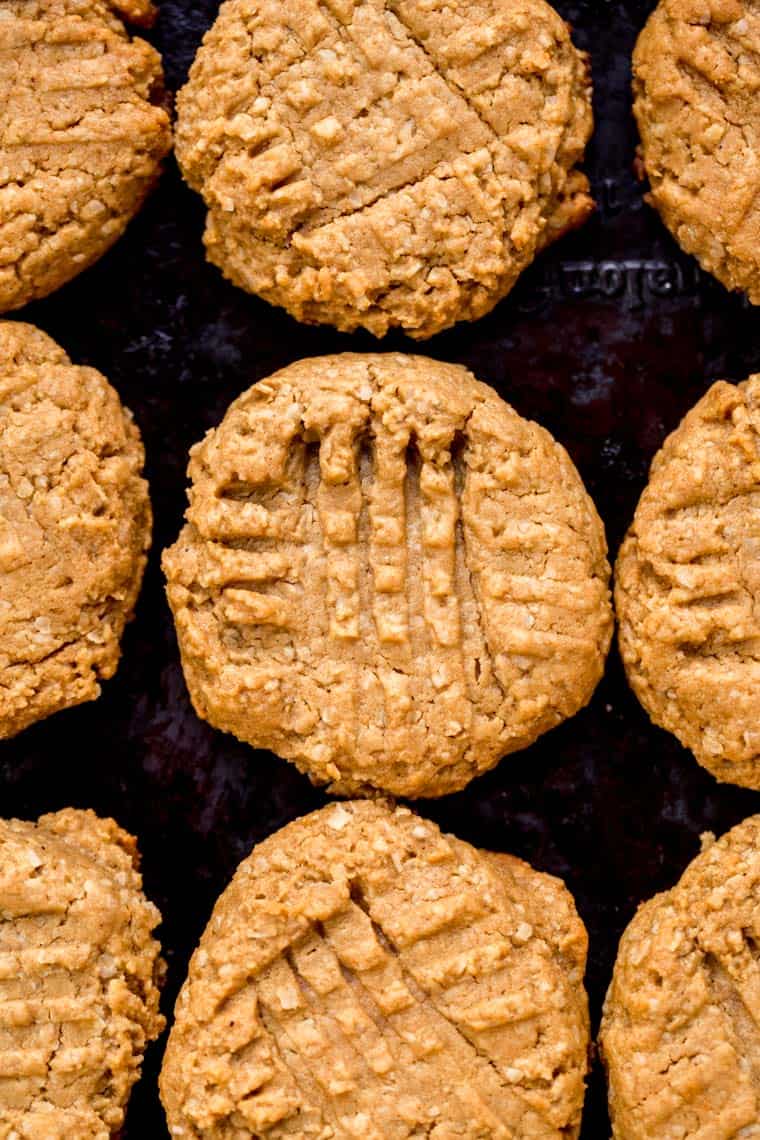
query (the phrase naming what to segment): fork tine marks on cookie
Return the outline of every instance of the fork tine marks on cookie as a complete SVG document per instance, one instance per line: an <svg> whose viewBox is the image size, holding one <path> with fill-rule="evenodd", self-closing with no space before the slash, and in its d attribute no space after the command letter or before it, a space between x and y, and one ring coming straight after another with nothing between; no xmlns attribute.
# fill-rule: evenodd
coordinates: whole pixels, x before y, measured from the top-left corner
<svg viewBox="0 0 760 1140"><path fill-rule="evenodd" d="M36 824L17 821L0 821L0 1123L0 1132L8 1136L96 1136L121 1127L128 1095L139 1071L145 1046L164 1028L158 1009L159 947L151 935L161 916L142 894L141 881L133 862L134 842L111 821L99 820L91 813L70 810L44 817Z"/></svg>
<svg viewBox="0 0 760 1140"><path fill-rule="evenodd" d="M405 810L367 799L331 805L272 836L252 852L217 905L181 993L161 1075L161 1088L170 1128L204 1128L210 1137L222 1136L240 1118L270 1120L273 1135L299 1137L331 1135L342 1140L412 1140L423 1136L477 1140L555 1140L578 1134L588 1040L587 1006L580 981L585 963L586 935L561 884L516 861L479 852ZM257 1043L249 1098L231 1094L247 1073L249 1042ZM564 955L566 934L576 946L572 969ZM567 916L557 929L557 909Z"/></svg>
<svg viewBox="0 0 760 1140"><path fill-rule="evenodd" d="M274 747L338 790L378 786L402 794L440 794L461 786L503 751L523 746L586 700L602 670L611 628L602 527L568 458L548 435L519 417L463 370L414 357L345 355L295 364L240 396L218 429L193 451L188 526L164 559L186 670L197 707L245 738ZM223 632L212 620L218 610Z"/></svg>

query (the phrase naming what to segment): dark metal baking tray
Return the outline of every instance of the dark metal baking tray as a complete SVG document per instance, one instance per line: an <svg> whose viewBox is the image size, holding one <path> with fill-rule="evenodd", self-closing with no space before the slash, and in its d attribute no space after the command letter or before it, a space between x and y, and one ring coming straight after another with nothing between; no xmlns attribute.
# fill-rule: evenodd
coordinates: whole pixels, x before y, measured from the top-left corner
<svg viewBox="0 0 760 1140"><path fill-rule="evenodd" d="M204 208L170 164L158 190L118 246L95 267L58 294L19 313L58 339L75 360L100 367L133 410L143 434L156 521L154 547L136 620L126 633L122 665L98 701L58 715L0 746L0 814L30 817L71 804L111 814L140 838L147 891L164 913L162 939L170 967L164 1007L168 1014L214 900L254 842L326 799L286 762L252 751L197 720L188 702L159 569L159 552L177 533L185 503L187 448L220 419L231 399L258 379L298 357L378 347L372 339L303 326L230 286L204 260L201 241ZM489 317L415 345L396 335L383 343L467 364L520 410L546 426L571 452L605 521L613 553L630 520L651 459L662 440L715 377L741 379L760 366L760 313L698 272L644 202L632 170L636 141L629 96L630 51L652 5L641 0L560 2L556 5L575 28L576 42L592 53L597 129L587 162L599 208L590 225L547 252ZM696 852L701 831L723 831L760 808L759 796L715 783L669 735L652 727L628 688L615 651L590 708L455 796L417 804L418 810L467 840L520 855L568 881L590 933L588 982L595 1026L621 932L639 901L673 883ZM152 38L164 54L168 86L177 90L219 0L164 0ZM156 1086L161 1044L152 1048L129 1109L125 1140L167 1137ZM603 1078L596 1063L587 1098L583 1140L604 1140L608 1135Z"/></svg>

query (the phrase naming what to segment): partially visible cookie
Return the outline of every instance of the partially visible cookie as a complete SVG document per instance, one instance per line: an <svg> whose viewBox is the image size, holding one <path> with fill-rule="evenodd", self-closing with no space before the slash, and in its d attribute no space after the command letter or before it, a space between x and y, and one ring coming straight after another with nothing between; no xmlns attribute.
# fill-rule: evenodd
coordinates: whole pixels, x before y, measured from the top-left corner
<svg viewBox="0 0 760 1140"><path fill-rule="evenodd" d="M511 857L483 854L402 808L358 801L331 805L286 827L255 848L218 901L178 1000L159 1084L172 1137L289 1137L294 1140L331 1136L339 1140L404 1140L424 1136L437 1140L555 1140L578 1137L587 1067L588 1015L583 979L588 939L564 884Z"/></svg>
<svg viewBox="0 0 760 1140"><path fill-rule="evenodd" d="M573 47L567 25L544 0L326 0L226 0L203 43L178 102L177 157L187 182L203 196L208 212L205 241L209 257L233 283L285 308L301 321L329 323L348 331L361 326L380 336L395 326L425 338L460 320L474 320L494 308L543 246L585 221L592 207L587 178L577 168L593 126L587 58Z"/></svg>
<svg viewBox="0 0 760 1140"><path fill-rule="evenodd" d="M760 374L739 385L717 382L688 414L654 459L649 480L617 560L615 593L621 651L629 682L655 723L673 732L719 780L760 788Z"/></svg>
<svg viewBox="0 0 760 1140"><path fill-rule="evenodd" d="M157 179L171 140L168 113L159 105L162 83L161 58L144 40L130 38L118 15L148 23L154 10L145 0L4 0L0 8L0 312L12 310L54 291L97 260L118 239Z"/></svg>
<svg viewBox="0 0 760 1140"><path fill-rule="evenodd" d="M105 378L93 369L76 366L50 338L30 325L0 321L0 737L7 737L55 711L99 696L101 680L111 677L117 667L121 634L134 609L150 544L151 514L147 485L142 476L144 453L137 428Z"/></svg>
<svg viewBox="0 0 760 1140"><path fill-rule="evenodd" d="M634 57L635 112L640 131L643 165L651 187L650 199L680 244L728 288L745 292L754 304L760 304L760 10L759 0L661 0L639 38Z"/></svg>
<svg viewBox="0 0 760 1140"><path fill-rule="evenodd" d="M139 1076L145 1046L160 1034L164 1023L158 1011L159 985L163 969L153 931L160 921L159 911L143 896L135 842L111 820L98 819L92 812L67 810L42 817L37 824L18 821L0 821L0 1137L7 1140L106 1140L120 1129L130 1091Z"/></svg>
<svg viewBox="0 0 760 1140"><path fill-rule="evenodd" d="M605 1006L600 1043L609 1078L609 1100L615 1140L726 1140L760 1134L760 1093L757 1082L760 975L760 815L740 824L696 858L675 887L643 904L623 936Z"/></svg>
<svg viewBox="0 0 760 1140"><path fill-rule="evenodd" d="M545 430L521 417L465 369L414 356L347 354L301 361L256 384L233 403L222 423L191 451L188 523L163 559L187 683L198 714L244 741L291 759L315 781L347 794L379 788L397 795L435 796L458 790L509 752L521 749L587 703L601 675L612 630L603 526L567 453Z"/></svg>

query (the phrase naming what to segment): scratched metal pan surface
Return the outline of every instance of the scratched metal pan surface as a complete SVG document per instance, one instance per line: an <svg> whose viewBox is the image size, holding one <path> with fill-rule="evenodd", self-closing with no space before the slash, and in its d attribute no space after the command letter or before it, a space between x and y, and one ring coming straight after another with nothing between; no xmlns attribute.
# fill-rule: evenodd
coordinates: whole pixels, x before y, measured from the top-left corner
<svg viewBox="0 0 760 1140"><path fill-rule="evenodd" d="M177 534L184 505L188 447L220 419L230 400L254 381L299 357L376 347L370 337L305 327L230 286L204 260L201 243L203 208L170 165L157 193L122 241L100 264L58 294L20 314L56 337L76 360L100 367L134 411L145 440L156 521L155 545L136 620L125 637L123 663L99 701L59 715L0 747L0 812L29 818L71 804L113 815L140 838L147 890L165 915L162 937L170 968L164 1004L168 1014L213 902L250 846L284 823L320 805L326 798L284 761L254 752L197 720L188 702L159 569L159 552ZM653 455L664 437L717 376L739 380L760 367L760 316L704 276L676 246L643 198L633 172L636 138L630 110L630 54L651 2L558 2L593 61L597 130L587 163L599 209L589 225L548 252L490 317L436 337L423 350L438 358L465 363L526 415L545 425L570 450L603 517L613 553L629 523ZM566 879L592 939L588 977L595 1026L621 931L640 900L673 883L697 849L702 830L723 831L760 807L757 795L716 784L670 736L653 728L627 687L615 651L591 707L458 795L418 805L420 811L467 840L513 853ZM179 87L219 0L164 0L153 38L164 54L170 89ZM130 1107L125 1140L166 1137L156 1086L161 1042L151 1052ZM609 1136L603 1078L596 1064L587 1099L583 1140ZM421 348L394 336L384 347Z"/></svg>

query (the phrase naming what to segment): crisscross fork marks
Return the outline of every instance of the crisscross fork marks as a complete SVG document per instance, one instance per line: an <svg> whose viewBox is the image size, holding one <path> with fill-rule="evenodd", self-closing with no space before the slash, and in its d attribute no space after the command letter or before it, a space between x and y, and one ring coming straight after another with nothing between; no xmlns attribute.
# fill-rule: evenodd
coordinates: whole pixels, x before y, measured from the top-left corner
<svg viewBox="0 0 760 1140"><path fill-rule="evenodd" d="M410 23L408 10L385 1L305 3L297 19L294 0L260 7L259 26L251 31L244 0L223 7L179 100L178 157L187 181L203 194L209 211L206 238L208 256L238 285L286 307L301 320L332 322L347 330L363 325L380 335L396 324L418 336L429 335L458 319L475 319L506 293L541 245L580 223L588 213L587 181L581 173L570 174L589 133L590 108L584 68L558 15L538 0L523 0L514 16L516 45L510 43L511 17L486 19L475 0L460 13L448 8L439 16L472 65L472 82ZM476 61L495 47L487 31L494 22L509 48L483 65L492 92L503 86L502 96L482 96ZM241 76L246 85L247 102L240 96Z"/></svg>
<svg viewBox="0 0 760 1140"><path fill-rule="evenodd" d="M503 146L503 142L497 134L492 124L485 116L477 104L468 94L442 67L440 63L430 52L422 39L414 33L408 22L404 21L400 12L400 6L397 0L390 0L389 8L393 15L392 17L409 40L427 60L433 73L439 77L453 95L461 101L478 119L488 133L492 146Z"/></svg>
<svg viewBox="0 0 760 1140"><path fill-rule="evenodd" d="M254 1120L257 1082L262 1113L275 1101L267 1083L276 1079L247 1050L249 1041L276 1038L278 1058L291 1069L303 1094L292 1119L306 1119L300 1140L330 1126L338 1136L390 1140L456 1135L465 1140L553 1140L575 1133L581 1100L588 1030L579 972L584 962L583 931L562 888L523 865L474 850L406 810L375 799L331 804L264 841L240 867L204 935L178 1006L161 1081L170 1123L222 1130L239 1120L240 1095L247 1097L245 1120ZM525 892L534 888L561 912L533 928L520 921L541 909ZM539 1088L536 1080L559 1065L557 1084ZM569 964L560 951L568 936L576 944Z"/></svg>
<svg viewBox="0 0 760 1140"><path fill-rule="evenodd" d="M419 930L416 945L425 944L427 959L423 974L410 961L410 946L400 951L371 912L371 908L358 882L351 889L352 907L324 924L324 932L342 966L379 1012L380 1019L411 1049L419 1064L431 1065L453 1097L448 1112L463 1111L465 1120L475 1117L483 1128L493 1129L493 1136L506 1138L521 1134L520 1124L527 1112L536 1123L542 1116L541 1107L524 1092L519 1080L508 1080L509 1064L497 1060L449 1010L448 985L423 985L423 978L446 973L437 966L438 942L461 927L478 926L483 914L471 899L444 916L436 916L432 907L426 917L433 921L426 931ZM511 949L506 944L477 977L477 984L487 989L488 975L502 969ZM512 1015L497 1013L493 1025L507 1025ZM542 1118L548 1136L554 1134L552 1121Z"/></svg>
<svg viewBox="0 0 760 1140"><path fill-rule="evenodd" d="M303 44L301 53L291 56L281 72L260 86L262 96L281 102L278 115L270 125L260 124L252 137L219 158L214 175L206 174L207 204L223 213L226 202L255 191L248 213L258 219L256 227L260 239L288 248L322 227L365 211L450 166L452 142L457 135L477 125L478 140L457 150L466 155L483 146L495 146L495 132L445 78L390 12L384 18L374 5L367 8L377 17L393 20L399 43L389 30L388 52L403 44L422 66L399 63L391 87L378 57L369 51L363 31L341 21L322 3L319 10L332 28L325 50L342 59L344 46L350 45L363 74L353 76L350 90L357 92L355 108L347 123L337 119L329 98L309 99L305 108L291 106L298 84L315 82L305 69L317 44ZM410 116L418 104L428 113L417 118L414 136L404 145L397 140L398 154L382 163L370 153L363 156L361 174L356 173L357 151L368 121L387 126L402 115L405 91ZM337 131L341 128L326 148L320 131ZM336 100L343 90L339 85L332 90ZM404 132L403 122L397 123L397 132Z"/></svg>
<svg viewBox="0 0 760 1140"><path fill-rule="evenodd" d="M760 172L757 156L760 123L755 96L759 76L757 47L758 9L754 2L735 4L733 13L724 9L698 13L698 4L675 5L663 0L653 13L639 39L634 58L635 111L641 133L643 157L652 187L652 201L683 248L694 256L730 290L743 290L757 304L760 269L758 261L758 183Z"/></svg>
<svg viewBox="0 0 760 1140"><path fill-rule="evenodd" d="M157 1010L158 995L153 984L159 946L149 937L158 913L143 899L123 833L107 821L96 821L91 815L69 811L41 820L39 825L0 820L0 1101L0 1119L13 1131L43 1135L45 1121L81 1127L81 1135L101 1134L107 1125L119 1127L128 1093L138 1073L145 1041L156 1037L162 1026Z"/></svg>
<svg viewBox="0 0 760 1140"><path fill-rule="evenodd" d="M341 1122L340 1135L367 1136L377 1140L400 1140L440 1121L457 1122L466 1129L476 1124L500 1140L508 1140L513 1134L499 1115L498 1102L502 1092L499 1080L485 1077L473 1054L417 988L413 994L394 954L378 944L382 965L375 964L371 978L349 967L334 943L342 944L340 915L287 952L284 960L272 967L260 987L270 1029L276 1019L287 1036L290 1048L299 1053L299 1081L308 1070L311 1090L329 1109L328 1118Z"/></svg>
<svg viewBox="0 0 760 1140"><path fill-rule="evenodd" d="M267 1029L274 1035L279 1052L306 1099L298 1112L316 1113L324 1121L328 1121L341 1138L362 1135L351 1124L367 1126L369 1140L382 1140L381 1134L372 1130L368 1115L362 1111L365 1096L369 1091L367 1081L370 1071L359 1055L348 1042L340 1028L325 1010L322 1002L293 965L294 950L281 957L257 981L257 993Z"/></svg>
<svg viewBox="0 0 760 1140"><path fill-rule="evenodd" d="M378 726L392 731L409 723L409 679L424 687L427 702L443 735L455 737L468 730L470 718L466 689L460 587L468 579L457 573L457 561L467 558L456 542L462 539L459 494L461 482L450 455L436 452L423 457L412 439L405 448L385 435L381 424L373 424L372 431L344 440L331 440L330 430L314 443L291 442L294 458L286 464L291 475L279 485L240 482L225 486L214 504L197 503L190 516L210 541L207 550L213 566L201 583L207 588L222 588L224 617L232 624L292 627L299 622L314 623L316 614L325 613L328 624L325 648L336 664L353 660L354 725L363 724L363 713L374 707ZM294 599L288 607L274 587L291 573L298 577L303 609ZM473 591L467 598L467 619L480 623L478 599ZM328 471L336 462L340 470L337 481ZM320 533L312 532L312 514Z"/></svg>

